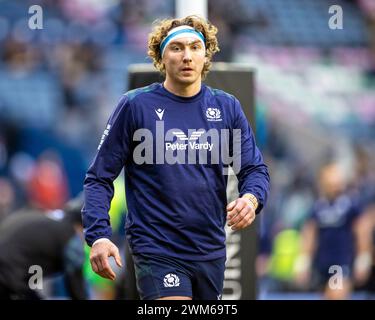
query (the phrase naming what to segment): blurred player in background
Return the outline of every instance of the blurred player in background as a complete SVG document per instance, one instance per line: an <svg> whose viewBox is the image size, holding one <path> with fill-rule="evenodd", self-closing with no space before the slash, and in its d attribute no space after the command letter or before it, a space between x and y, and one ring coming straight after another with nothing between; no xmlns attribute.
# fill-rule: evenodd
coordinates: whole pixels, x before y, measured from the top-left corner
<svg viewBox="0 0 375 320"><path fill-rule="evenodd" d="M91 262L93 270L105 278L114 279L115 275L108 261L109 256L114 256L117 264L122 265L118 249L111 241L111 230L108 212L113 193L113 182L125 165L126 192L128 207L126 233L134 259L138 291L142 299L220 299L222 293L226 255L224 227L226 223L234 230L240 230L250 225L266 203L269 187L269 174L246 117L239 102L234 96L202 84L202 80L209 70L212 56L219 50L216 36L217 28L203 19L195 16L189 16L185 18L161 21L149 36L148 53L157 69L165 75L165 81L125 93L110 118L93 162L87 173L84 185L85 199L83 214L86 241L91 247ZM227 205L226 196L227 175L223 174L229 165L234 167L236 160L239 167L237 173L240 197ZM209 130L220 135L222 129L228 129L229 154L233 156L233 163L225 163L223 156L215 162L215 152L225 148L226 143L206 134ZM139 161L144 153L150 155L151 163ZM168 157L174 157L178 154L177 163L165 163Z"/></svg>
<svg viewBox="0 0 375 320"><path fill-rule="evenodd" d="M0 226L0 299L40 299L44 298L41 288L36 289L30 286L30 279L34 273L33 268L30 273L30 267L35 266L40 267L42 280L60 274L64 274L65 286L68 296L72 299L84 299L88 298L82 271L84 260L82 225L81 219L82 197L78 197L68 202L64 209L52 211L46 213L37 209L26 209L12 214L3 220Z"/></svg>
<svg viewBox="0 0 375 320"><path fill-rule="evenodd" d="M316 283L319 287L323 287L325 299L344 299L349 298L355 282L362 283L368 278L371 268L371 242L369 236L369 232L365 232L367 221L362 215L362 209L357 197L353 196L347 189L347 184L340 166L336 163L330 163L321 168L319 176L319 187L320 197L314 203L311 215L304 227L302 233L302 253L296 261L297 283L302 286L308 287L308 283L312 280L312 287ZM341 269L331 269L337 267Z"/></svg>

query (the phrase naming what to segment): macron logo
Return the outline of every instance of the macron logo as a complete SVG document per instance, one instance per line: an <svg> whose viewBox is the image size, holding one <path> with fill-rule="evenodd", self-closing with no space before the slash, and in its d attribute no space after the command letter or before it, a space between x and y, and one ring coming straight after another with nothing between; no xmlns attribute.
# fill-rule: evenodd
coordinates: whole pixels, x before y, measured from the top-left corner
<svg viewBox="0 0 375 320"><path fill-rule="evenodd" d="M165 109L157 108L159 109L155 109L155 111L160 121L161 120L162 120Z"/></svg>

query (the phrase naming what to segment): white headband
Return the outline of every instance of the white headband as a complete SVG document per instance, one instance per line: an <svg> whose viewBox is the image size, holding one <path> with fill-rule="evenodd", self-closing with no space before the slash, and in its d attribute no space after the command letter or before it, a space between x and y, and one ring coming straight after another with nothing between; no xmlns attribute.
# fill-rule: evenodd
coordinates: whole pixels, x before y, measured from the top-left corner
<svg viewBox="0 0 375 320"><path fill-rule="evenodd" d="M173 40L175 40L184 37L192 37L202 42L204 49L205 47L205 39L202 33L196 30L192 27L190 26L184 25L172 29L169 31L167 35L161 43L160 46L161 57L163 56L165 48L166 48L169 43Z"/></svg>

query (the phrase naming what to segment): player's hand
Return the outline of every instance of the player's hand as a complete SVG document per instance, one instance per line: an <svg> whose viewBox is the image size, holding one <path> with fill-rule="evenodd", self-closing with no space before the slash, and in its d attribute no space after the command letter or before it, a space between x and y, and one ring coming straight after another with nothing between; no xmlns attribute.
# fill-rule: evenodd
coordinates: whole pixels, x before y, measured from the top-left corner
<svg viewBox="0 0 375 320"><path fill-rule="evenodd" d="M311 257L307 254L300 254L296 259L294 263L294 280L297 287L305 289L307 288L311 279L312 274L311 265L312 264Z"/></svg>
<svg viewBox="0 0 375 320"><path fill-rule="evenodd" d="M297 273L294 276L294 281L296 286L301 289L307 289L309 284L311 280L312 275L311 274L311 270L305 270L305 271Z"/></svg>
<svg viewBox="0 0 375 320"><path fill-rule="evenodd" d="M256 215L254 206L251 201L245 198L239 198L233 201L227 205L227 222L228 226L230 226L232 230L239 230L245 228L251 224L255 219Z"/></svg>
<svg viewBox="0 0 375 320"><path fill-rule="evenodd" d="M122 267L121 259L118 248L108 239L108 240L98 242L93 245L91 249L90 256L90 261L93 271L101 276L101 277L113 280L117 277L116 276L109 263L109 257L113 256L118 266Z"/></svg>
<svg viewBox="0 0 375 320"><path fill-rule="evenodd" d="M354 261L354 269L353 273L355 282L358 285L364 285L370 276L372 268L372 257L371 252L365 252L358 255L357 256Z"/></svg>

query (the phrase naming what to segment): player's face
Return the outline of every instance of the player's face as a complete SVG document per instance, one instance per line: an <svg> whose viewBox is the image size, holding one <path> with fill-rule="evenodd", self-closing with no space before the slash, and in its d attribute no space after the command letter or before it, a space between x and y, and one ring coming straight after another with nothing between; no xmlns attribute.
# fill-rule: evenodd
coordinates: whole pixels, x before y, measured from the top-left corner
<svg viewBox="0 0 375 320"><path fill-rule="evenodd" d="M323 169L320 176L320 185L321 191L326 197L331 198L333 199L343 191L345 187L345 181L342 173L339 167L335 165L331 165Z"/></svg>
<svg viewBox="0 0 375 320"><path fill-rule="evenodd" d="M205 50L203 44L195 38L185 37L173 41L166 47L162 60L165 66L166 72L166 76L172 80L184 84L189 85L201 81L201 74L206 60L205 55Z"/></svg>

